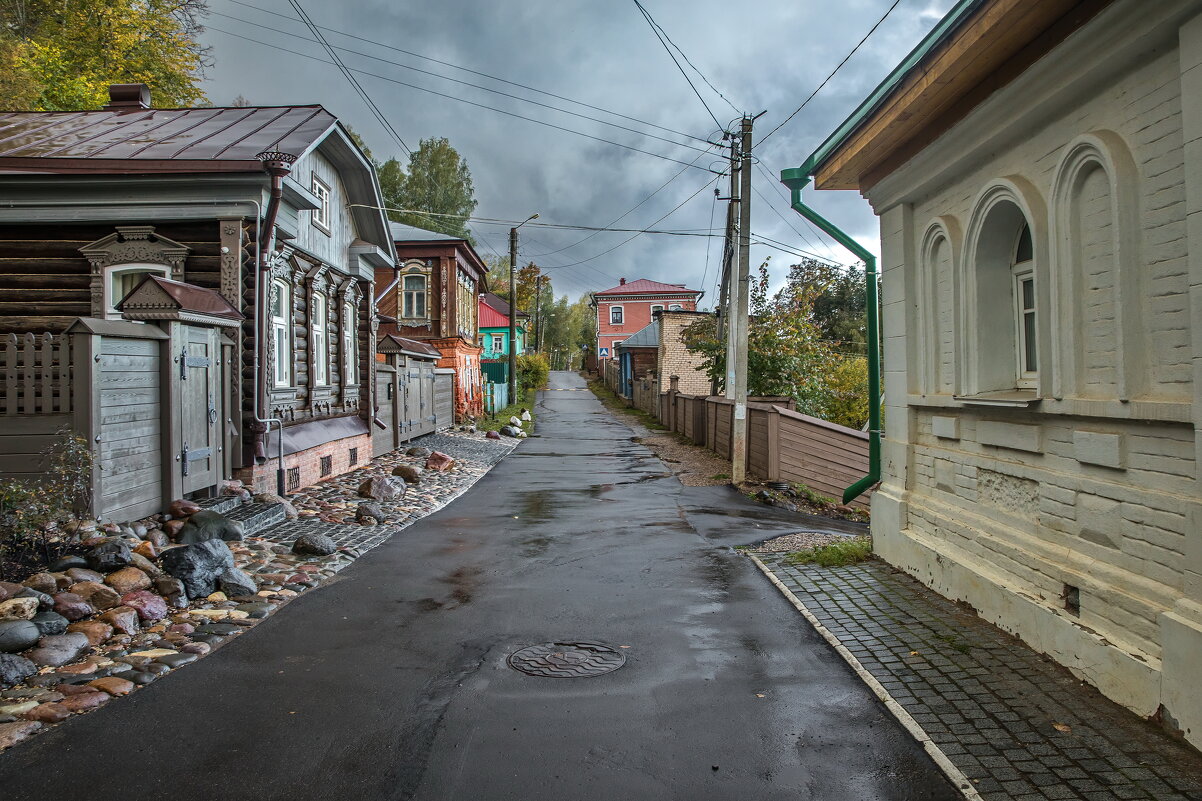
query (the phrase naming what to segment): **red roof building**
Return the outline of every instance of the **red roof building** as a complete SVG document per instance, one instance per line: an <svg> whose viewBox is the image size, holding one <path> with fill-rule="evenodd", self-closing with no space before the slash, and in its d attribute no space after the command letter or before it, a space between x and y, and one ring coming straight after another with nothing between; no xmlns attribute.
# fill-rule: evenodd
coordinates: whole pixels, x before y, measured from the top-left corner
<svg viewBox="0 0 1202 801"><path fill-rule="evenodd" d="M656 311L669 310L695 311L697 303L703 293L699 290L688 289L684 284L669 284L646 279L639 279L628 283L623 277L618 285L592 294L591 302L597 312L597 326L598 334L596 355L600 361L614 357L614 346L650 324Z"/></svg>

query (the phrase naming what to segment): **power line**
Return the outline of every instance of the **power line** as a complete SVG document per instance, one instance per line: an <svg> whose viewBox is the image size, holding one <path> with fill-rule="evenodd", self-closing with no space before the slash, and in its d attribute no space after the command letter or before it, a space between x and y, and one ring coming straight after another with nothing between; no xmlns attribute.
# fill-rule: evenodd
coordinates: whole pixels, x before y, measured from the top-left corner
<svg viewBox="0 0 1202 801"><path fill-rule="evenodd" d="M872 27L868 32L836 67L802 103L802 104L780 123L759 140L758 146L762 146L765 141L798 114L827 84L834 76L850 59L885 20L899 4L902 0L895 0L884 14Z"/></svg>
<svg viewBox="0 0 1202 801"><path fill-rule="evenodd" d="M350 72L376 78L437 96L453 100L547 127L671 162L684 165L715 174L716 171L657 153L540 120L413 84L394 78L363 70L348 68ZM206 29L211 30L325 64L334 64L316 56L209 25Z"/></svg>
<svg viewBox="0 0 1202 801"><path fill-rule="evenodd" d="M712 247L712 242L707 242L706 251L706 260L700 285L704 288L709 266ZM715 193L712 200L709 224L712 229L718 194Z"/></svg>
<svg viewBox="0 0 1202 801"><path fill-rule="evenodd" d="M594 110L684 137L706 142L700 137L587 103L483 72L367 38L325 26L324 31L355 40L370 44L471 74ZM290 21L299 22L296 18L240 0L229 0L230 2ZM217 12L211 12L223 16L230 16Z"/></svg>
<svg viewBox="0 0 1202 801"><path fill-rule="evenodd" d="M321 32L308 16L298 0L288 0L301 19L309 28L312 33L328 53L336 65L367 105L375 117L394 139L407 153L411 153L410 149L372 99L347 67L335 50L325 39Z"/></svg>
<svg viewBox="0 0 1202 801"><path fill-rule="evenodd" d="M677 146L684 147L703 153L711 152L706 149L592 116L568 110L510 93L422 69L353 49L335 46L335 50L381 62L385 64L498 95L601 124ZM281 29L263 25L256 25L261 29L281 34L302 41L322 44L318 41L295 36ZM255 26L253 22L220 12L210 12L216 15L238 22ZM707 141L696 137L687 137L702 141Z"/></svg>
<svg viewBox="0 0 1202 801"><path fill-rule="evenodd" d="M722 237L718 234L708 233L711 229L696 229L662 230L647 228L619 228L550 223L524 222L525 226L546 228L558 230L575 230L598 231L645 234L655 234L692 237ZM481 224L511 226L521 223L521 221L479 217L469 217L465 218L460 215L425 211L416 209L406 209L366 204L348 204L348 208L365 208L390 212L418 214L427 216L452 218ZM673 212L669 212L655 221L652 225L664 219ZM705 188L710 183L708 179L701 189ZM699 193L700 189L684 202Z"/></svg>
<svg viewBox="0 0 1202 801"><path fill-rule="evenodd" d="M632 0L648 23L659 41L691 88L720 130L723 126L693 83L665 40L664 36L660 34L658 27L649 13L638 0Z"/></svg>
<svg viewBox="0 0 1202 801"><path fill-rule="evenodd" d="M662 35L706 84L713 91L724 101L728 104L735 113L741 115L741 110L734 105L721 91L717 89L692 61L688 57L686 53L673 41L665 29L654 20L650 18L649 14L640 4L640 7L651 23Z"/></svg>

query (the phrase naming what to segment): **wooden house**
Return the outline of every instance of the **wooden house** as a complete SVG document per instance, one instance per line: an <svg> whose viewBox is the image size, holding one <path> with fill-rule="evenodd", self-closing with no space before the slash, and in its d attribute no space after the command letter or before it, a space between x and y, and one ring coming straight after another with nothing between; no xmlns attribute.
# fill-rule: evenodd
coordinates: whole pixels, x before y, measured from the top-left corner
<svg viewBox="0 0 1202 801"><path fill-rule="evenodd" d="M487 267L469 241L394 222L389 224L397 255L398 273L394 276L391 266L377 268L376 281L384 288L378 301L381 314L393 319L381 324L382 332L428 343L441 353L437 367L454 370L454 412L457 420L480 416L483 412L483 391L480 359L482 350L478 343L479 325L479 297L486 289Z"/></svg>
<svg viewBox="0 0 1202 801"><path fill-rule="evenodd" d="M0 371L7 375L0 411L0 472L20 472L21 455L36 453L53 436L48 417L68 416L76 431L88 432L96 455L95 515L127 519L159 510L172 496L208 494L224 478L239 477L258 490L296 489L371 458L374 411L375 269L392 270L394 253L373 168L339 122L321 106L175 109L151 109L145 85L112 86L110 102L101 111L0 113L0 332L12 335L0 350Z"/></svg>

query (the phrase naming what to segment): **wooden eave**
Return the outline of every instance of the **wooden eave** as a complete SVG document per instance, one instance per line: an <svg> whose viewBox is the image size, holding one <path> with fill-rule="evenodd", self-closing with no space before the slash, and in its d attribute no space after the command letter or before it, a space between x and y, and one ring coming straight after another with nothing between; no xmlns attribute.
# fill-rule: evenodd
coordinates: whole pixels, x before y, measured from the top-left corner
<svg viewBox="0 0 1202 801"><path fill-rule="evenodd" d="M886 98L814 169L814 182L817 189L868 189L915 155L1109 5L1114 0L991 0L968 17L957 30L916 64Z"/></svg>

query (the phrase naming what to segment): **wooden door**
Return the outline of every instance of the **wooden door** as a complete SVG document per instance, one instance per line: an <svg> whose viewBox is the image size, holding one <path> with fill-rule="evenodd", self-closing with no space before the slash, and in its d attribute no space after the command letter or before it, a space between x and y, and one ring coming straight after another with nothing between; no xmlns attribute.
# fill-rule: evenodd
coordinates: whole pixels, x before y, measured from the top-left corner
<svg viewBox="0 0 1202 801"><path fill-rule="evenodd" d="M216 329L184 325L180 331L182 343L176 375L179 383L179 415L174 424L179 426L182 447L179 457L183 495L215 487L219 480L222 461L220 428L218 424L222 414L222 394L220 390L218 358L219 354L218 333Z"/></svg>
<svg viewBox="0 0 1202 801"><path fill-rule="evenodd" d="M395 449L398 444L398 432L394 417L397 389L396 373L394 369L378 364L376 375L376 402L379 407L375 417L385 425L386 429L381 429L373 423L372 429L373 447L373 454L377 456Z"/></svg>
<svg viewBox="0 0 1202 801"><path fill-rule="evenodd" d="M431 362L427 362L420 365L421 374L420 381L422 404L420 409L423 433L430 433L436 430L437 416L435 406L435 365Z"/></svg>

